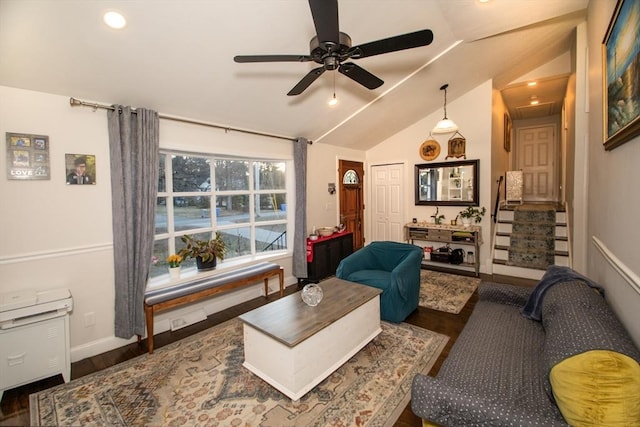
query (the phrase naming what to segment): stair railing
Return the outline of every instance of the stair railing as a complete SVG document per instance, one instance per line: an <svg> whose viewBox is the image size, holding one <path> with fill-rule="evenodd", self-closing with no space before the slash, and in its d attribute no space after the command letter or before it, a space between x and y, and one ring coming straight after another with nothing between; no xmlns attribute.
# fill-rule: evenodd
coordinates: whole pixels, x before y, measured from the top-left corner
<svg viewBox="0 0 640 427"><path fill-rule="evenodd" d="M286 229L261 251L265 252L269 250L278 250L285 249L286 247Z"/></svg>
<svg viewBox="0 0 640 427"><path fill-rule="evenodd" d="M498 180L496 181L498 182L496 198L493 214L492 214L494 225L497 221L497 216L499 208L500 198L500 191L501 185L504 179L504 176L500 176Z"/></svg>

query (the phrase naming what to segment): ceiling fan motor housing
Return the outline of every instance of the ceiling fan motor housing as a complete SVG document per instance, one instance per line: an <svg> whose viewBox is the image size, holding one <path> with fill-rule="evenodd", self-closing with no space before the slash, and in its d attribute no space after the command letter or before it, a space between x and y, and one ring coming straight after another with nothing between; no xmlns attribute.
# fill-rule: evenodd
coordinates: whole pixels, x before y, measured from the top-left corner
<svg viewBox="0 0 640 427"><path fill-rule="evenodd" d="M352 45L352 39L345 33L339 31L339 46L332 42L319 42L317 36L313 37L310 42L310 55L316 63L324 65L326 70L334 70L338 68L343 56L345 56Z"/></svg>

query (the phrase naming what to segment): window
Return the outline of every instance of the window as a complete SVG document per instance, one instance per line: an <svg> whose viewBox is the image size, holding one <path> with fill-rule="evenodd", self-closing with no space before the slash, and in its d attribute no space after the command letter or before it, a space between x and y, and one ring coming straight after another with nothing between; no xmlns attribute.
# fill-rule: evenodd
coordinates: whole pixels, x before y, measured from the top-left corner
<svg viewBox="0 0 640 427"><path fill-rule="evenodd" d="M248 258L270 251L287 251L287 217L286 213L287 183L286 161L228 158L181 153L161 152L160 156L154 255L151 271L151 278L167 275L166 257L184 247L180 237L188 233L199 238L210 238L216 230L221 233L228 249L225 260L242 257ZM183 268L195 266L195 259L183 260Z"/></svg>

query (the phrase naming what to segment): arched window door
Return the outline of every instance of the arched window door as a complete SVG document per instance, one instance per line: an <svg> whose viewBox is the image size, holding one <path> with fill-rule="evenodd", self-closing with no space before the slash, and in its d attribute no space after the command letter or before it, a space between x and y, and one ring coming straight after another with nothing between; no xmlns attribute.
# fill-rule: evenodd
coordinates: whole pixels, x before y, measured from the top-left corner
<svg viewBox="0 0 640 427"><path fill-rule="evenodd" d="M363 187L364 170L363 163L354 161L340 160L339 165L340 186L339 190L340 210L340 222L344 224L347 230L353 232L354 251L364 246L364 218Z"/></svg>

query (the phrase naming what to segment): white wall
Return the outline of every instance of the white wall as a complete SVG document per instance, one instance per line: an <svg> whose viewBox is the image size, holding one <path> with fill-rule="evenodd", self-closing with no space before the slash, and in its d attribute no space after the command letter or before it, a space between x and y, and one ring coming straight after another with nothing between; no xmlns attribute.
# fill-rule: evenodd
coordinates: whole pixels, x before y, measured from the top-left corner
<svg viewBox="0 0 640 427"><path fill-rule="evenodd" d="M640 346L640 323L639 319L640 299L640 286L632 284L640 273L640 252L636 246L640 238L640 230L633 221L640 211L640 198L637 191L637 184L640 180L640 136L611 151L605 151L602 144L602 123L603 103L601 46L617 0L589 1L588 16L588 81L589 129L588 138L585 142L588 146L588 230L587 235L588 253L587 274L606 288L606 297L634 338L636 344ZM603 252L595 246L593 238L597 238L603 245Z"/></svg>
<svg viewBox="0 0 640 427"><path fill-rule="evenodd" d="M331 196L328 191L328 183L335 183L337 188L339 187L338 166L338 160L345 160L365 162L365 154L361 151L319 143L315 143L308 147L307 168L307 234L311 233L313 227L334 226L340 224L339 213L339 196L337 192ZM368 178L365 174L364 180L366 189Z"/></svg>
<svg viewBox="0 0 640 427"><path fill-rule="evenodd" d="M491 149L492 81L487 81L447 105L447 116L456 122L459 127L459 132L466 138L466 159L479 159L480 181L479 190L480 206L487 207L487 212L481 224L483 228L483 244L480 252L481 272L490 274L491 268L489 260L491 236L490 232L491 190ZM430 131L442 117L443 112L439 110L431 114L369 150L366 154L367 172L371 170L371 166L393 163L403 163L405 167L405 186L404 190L405 216L408 222L414 217L421 221L429 221L431 216L436 211L434 206L415 206L414 173L414 165L426 162L420 157L419 148L423 142L429 138ZM432 135L441 144L441 153L433 162L445 161L448 148L448 140L452 135ZM445 215L445 223L455 218L463 207L441 206L438 211ZM366 233L370 236L371 210L365 212L367 220ZM365 197L365 204L370 206L371 196L367 191ZM462 159L449 158L450 161Z"/></svg>
<svg viewBox="0 0 640 427"><path fill-rule="evenodd" d="M0 293L24 289L43 290L57 288L69 288L74 298L74 309L70 318L72 360L78 360L122 345L129 341L115 338L113 330L114 319L113 260L111 210L111 189L106 111L71 107L67 97L0 86L0 135L6 132L48 135L50 144L51 179L42 181L19 181L6 179L6 149L0 150L0 165L5 169L0 180ZM243 154L267 158L292 159L292 142L266 138L164 120L160 120L161 147L212 153ZM96 186L66 186L64 164L65 153L96 155ZM215 298L202 306L208 314L262 294L262 284ZM156 333L168 329L168 318L190 308L156 316ZM288 283L292 283L290 255L275 260L284 267ZM96 324L86 328L84 318L92 312ZM288 200L291 206L289 214L294 211L294 200ZM270 286L274 291L277 286L273 282ZM224 262L217 269L225 269Z"/></svg>

